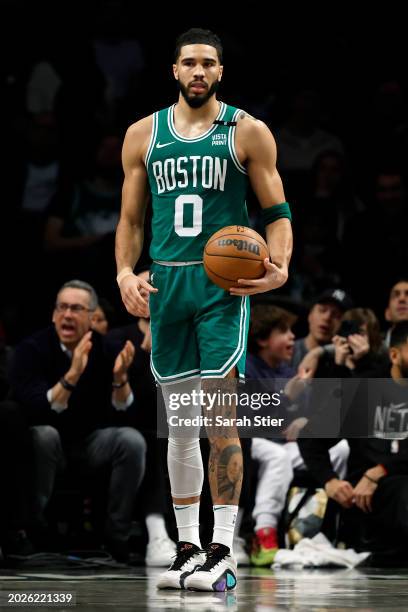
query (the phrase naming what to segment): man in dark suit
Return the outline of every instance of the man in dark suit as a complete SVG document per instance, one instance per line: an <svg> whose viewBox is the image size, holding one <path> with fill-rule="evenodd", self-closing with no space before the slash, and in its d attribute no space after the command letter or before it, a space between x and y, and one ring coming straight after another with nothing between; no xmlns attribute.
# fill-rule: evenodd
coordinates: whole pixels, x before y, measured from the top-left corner
<svg viewBox="0 0 408 612"><path fill-rule="evenodd" d="M134 356L134 345L128 340L115 359L109 354L100 335L91 330L91 316L97 305L97 296L92 287L86 283L75 280L65 283L58 293L52 319L53 325L26 339L17 347L11 373L12 396L25 410L31 429L35 456L36 486L35 512L38 520L43 522L43 513L52 494L56 473L73 457L79 459L87 470L110 469L109 495L105 531L106 544L117 559L126 561L128 557L128 541L136 494L144 473L146 444L144 438L136 429L126 426L126 411L133 402L133 395L126 376Z"/></svg>

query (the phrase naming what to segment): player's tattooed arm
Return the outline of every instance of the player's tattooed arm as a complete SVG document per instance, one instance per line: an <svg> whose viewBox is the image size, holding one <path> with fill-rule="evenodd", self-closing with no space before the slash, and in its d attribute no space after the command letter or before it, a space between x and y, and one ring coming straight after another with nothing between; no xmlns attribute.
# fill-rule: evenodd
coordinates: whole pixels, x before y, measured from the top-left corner
<svg viewBox="0 0 408 612"><path fill-rule="evenodd" d="M246 169L253 190L262 208L268 208L275 204L285 203L286 199L281 179L276 166L277 160L277 147L273 136L266 124L259 120L250 120L244 119L239 121L237 125L235 147L239 161ZM282 286L287 281L289 262L291 257L293 240L291 224L288 219L283 218L267 225L266 232L270 258L264 260L265 275L259 279L252 280L242 279L238 281L239 288L231 287L230 293L237 296L252 295L272 290Z"/></svg>
<svg viewBox="0 0 408 612"><path fill-rule="evenodd" d="M116 232L116 239L115 250L118 274L117 278L123 302L130 314L141 317L149 317L149 311L146 296L150 292L157 291L143 279L135 276L133 270L142 252L144 233L144 220L149 194L147 171L144 162L144 156L152 124L152 118L148 117L141 120L128 129L124 142L122 155L124 175L125 175L122 192L122 203L120 217Z"/></svg>
<svg viewBox="0 0 408 612"><path fill-rule="evenodd" d="M258 121L257 119L248 113L244 111L240 111L237 118L238 121L243 121L241 120L248 119L254 121Z"/></svg>

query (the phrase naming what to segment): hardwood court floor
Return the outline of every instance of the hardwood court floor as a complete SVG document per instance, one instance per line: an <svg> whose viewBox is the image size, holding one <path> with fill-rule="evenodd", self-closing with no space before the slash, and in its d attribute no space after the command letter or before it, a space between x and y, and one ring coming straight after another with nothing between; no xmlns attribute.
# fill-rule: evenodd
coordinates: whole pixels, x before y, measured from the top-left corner
<svg viewBox="0 0 408 612"><path fill-rule="evenodd" d="M85 610L95 612L102 611L127 612L143 610L160 611L187 610L228 612L241 611L271 612L277 610L291 610L322 612L326 610L347 611L353 609L367 612L408 611L408 570L377 570L370 568L347 570L340 569L314 570L263 570L251 568L239 569L239 584L236 591L223 594L179 591L158 591L154 585L160 569L131 568L88 570L75 570L59 573L50 569L18 571L0 570L0 588L3 592L36 591L76 591L76 607L61 606L53 609L80 611ZM18 607L19 610L37 610L40 608ZM0 606L0 610L10 610L10 607Z"/></svg>

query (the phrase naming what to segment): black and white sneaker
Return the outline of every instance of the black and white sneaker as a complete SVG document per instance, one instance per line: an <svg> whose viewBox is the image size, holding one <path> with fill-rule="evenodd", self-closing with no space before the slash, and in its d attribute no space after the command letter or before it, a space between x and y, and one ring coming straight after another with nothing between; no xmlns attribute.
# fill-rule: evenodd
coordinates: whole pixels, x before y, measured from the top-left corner
<svg viewBox="0 0 408 612"><path fill-rule="evenodd" d="M172 564L167 571L161 574L157 583L157 588L162 589L185 589L184 583L185 579L198 569L205 561L205 556L200 548L194 544L182 541L177 543L177 549L175 558Z"/></svg>
<svg viewBox="0 0 408 612"><path fill-rule="evenodd" d="M184 589L207 591L228 591L234 589L237 583L237 565L236 560L230 555L230 548L222 544L216 543L211 543L205 548L206 560L204 564L186 578L184 584Z"/></svg>

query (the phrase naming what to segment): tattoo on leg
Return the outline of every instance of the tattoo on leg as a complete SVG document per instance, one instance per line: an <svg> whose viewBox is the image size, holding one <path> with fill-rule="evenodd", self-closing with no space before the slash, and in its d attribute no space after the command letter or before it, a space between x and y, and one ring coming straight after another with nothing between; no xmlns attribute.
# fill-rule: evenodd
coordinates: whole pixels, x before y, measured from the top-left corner
<svg viewBox="0 0 408 612"><path fill-rule="evenodd" d="M242 451L239 444L231 444L226 446L222 449L219 448L217 442L212 443L209 464L209 476L212 487L213 498L223 498L223 503L238 504L242 485L243 471Z"/></svg>
<svg viewBox="0 0 408 612"><path fill-rule="evenodd" d="M210 440L210 444L209 467L209 473L210 483L214 482L214 478L216 478L216 469L219 462L220 449L218 447L215 439Z"/></svg>

